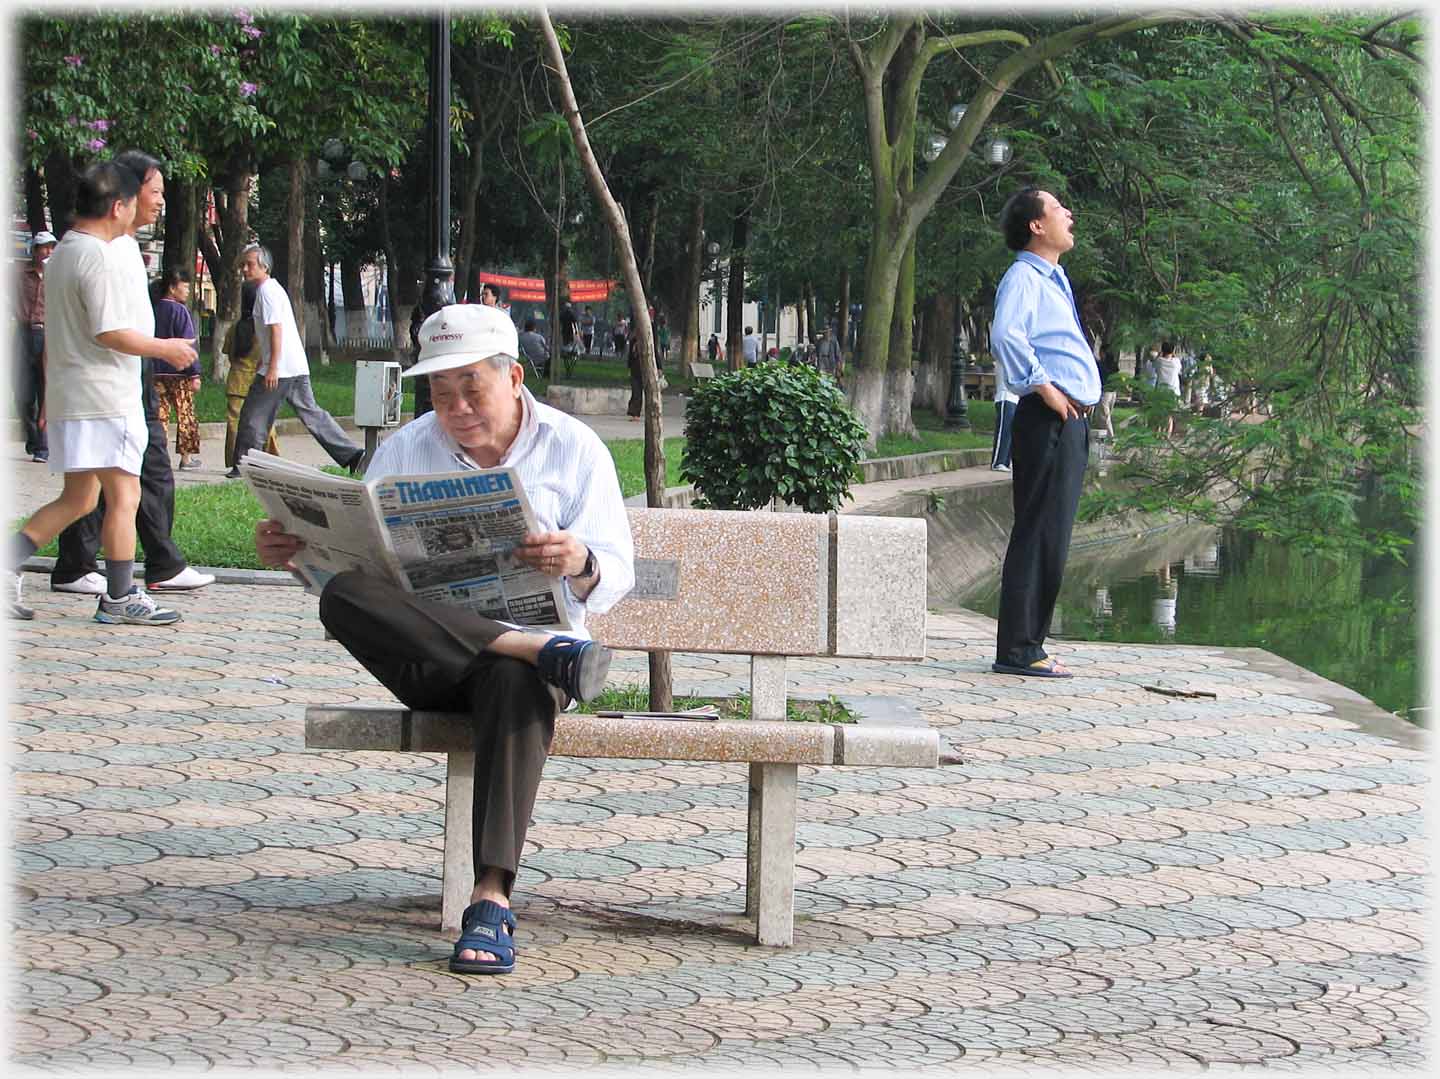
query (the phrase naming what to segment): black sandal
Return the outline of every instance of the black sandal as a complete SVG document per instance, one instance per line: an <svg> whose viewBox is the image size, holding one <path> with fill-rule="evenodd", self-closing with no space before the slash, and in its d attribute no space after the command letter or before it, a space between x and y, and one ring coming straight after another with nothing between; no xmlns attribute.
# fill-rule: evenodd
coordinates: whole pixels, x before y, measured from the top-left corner
<svg viewBox="0 0 1440 1079"><path fill-rule="evenodd" d="M603 690L612 657L612 651L592 640L585 640L562 636L553 636L542 648L536 662L538 671L547 682L561 689L572 699L584 702L596 696Z"/></svg>

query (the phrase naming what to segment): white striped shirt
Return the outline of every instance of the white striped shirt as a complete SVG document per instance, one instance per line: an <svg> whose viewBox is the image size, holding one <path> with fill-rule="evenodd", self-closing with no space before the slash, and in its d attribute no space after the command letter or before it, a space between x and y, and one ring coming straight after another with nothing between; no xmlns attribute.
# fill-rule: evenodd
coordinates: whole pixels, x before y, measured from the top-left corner
<svg viewBox="0 0 1440 1079"><path fill-rule="evenodd" d="M528 388L521 387L524 415L519 433L499 464L516 469L542 531L569 530L594 553L600 578L584 601L577 599L564 578L563 587L572 636L589 637L583 622L587 610L602 614L627 594L634 585L633 542L612 455L593 430L582 422L534 399ZM434 474L481 467L441 428L433 411L403 426L380 445L366 472L366 480L390 476Z"/></svg>

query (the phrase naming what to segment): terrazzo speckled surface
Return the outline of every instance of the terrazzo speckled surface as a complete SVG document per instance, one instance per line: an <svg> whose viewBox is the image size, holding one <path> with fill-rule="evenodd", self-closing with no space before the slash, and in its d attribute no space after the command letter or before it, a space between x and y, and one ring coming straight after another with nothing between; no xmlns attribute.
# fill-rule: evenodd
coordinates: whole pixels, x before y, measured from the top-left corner
<svg viewBox="0 0 1440 1079"><path fill-rule="evenodd" d="M748 944L743 914L745 766L554 758L548 763L517 893L519 970L505 979L467 979L445 971L450 942L437 932L444 761L433 754L304 753L301 716L305 705L388 699L317 627L313 600L295 588L219 587L176 599L187 620L174 629L97 626L91 601L48 593L32 574L26 588L39 620L12 625L13 1065L55 1076L108 1067L393 1070L749 1069L1062 1072L1203 1070L1233 1065L1337 1074L1419 1071L1425 1063L1426 836L1420 811L1431 761L1423 751L1364 731L1333 709L1324 685L1281 674L1248 651L1097 644L1058 647L1076 679L1049 683L989 674L990 625L977 617L932 615L926 662L793 660L790 692L901 699L939 729L961 763L930 769L801 768L796 946L782 951ZM747 682L743 657L676 655L676 689L727 693ZM617 660L615 678L643 681L643 656ZM1145 685L1214 692L1215 699L1156 696Z"/></svg>

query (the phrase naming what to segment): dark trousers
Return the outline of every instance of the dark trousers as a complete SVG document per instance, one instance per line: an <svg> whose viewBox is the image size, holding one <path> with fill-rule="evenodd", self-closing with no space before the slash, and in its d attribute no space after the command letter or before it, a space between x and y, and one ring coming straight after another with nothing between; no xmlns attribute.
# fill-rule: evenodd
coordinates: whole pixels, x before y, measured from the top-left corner
<svg viewBox="0 0 1440 1079"><path fill-rule="evenodd" d="M363 449L350 439L332 416L315 402L309 375L279 378L274 388L267 387L263 375L257 374L249 389L239 417L234 454L237 465L249 450L263 444L283 403L289 403L302 423L337 465L348 468L363 455Z"/></svg>
<svg viewBox="0 0 1440 1079"><path fill-rule="evenodd" d="M644 399L643 378L638 354L632 348L628 362L631 394L627 405L627 415L634 417L642 416Z"/></svg>
<svg viewBox="0 0 1440 1079"><path fill-rule="evenodd" d="M390 584L352 571L337 575L326 586L320 598L320 619L332 636L406 706L414 710L461 712L471 715L476 761L473 810L474 870L477 880L487 866L504 870L506 895L512 890L543 767L554 732L554 721L564 695L548 686L530 664L486 651L486 646L509 627L445 604L422 600Z"/></svg>
<svg viewBox="0 0 1440 1079"><path fill-rule="evenodd" d="M45 395L44 371L42 361L44 342L44 330L21 325L14 369L14 387L17 418L21 421L25 434L25 453L33 455L48 455L48 443L45 431L39 424L39 418Z"/></svg>
<svg viewBox="0 0 1440 1079"><path fill-rule="evenodd" d="M1012 423L1012 488L1014 522L1003 566L995 661L1023 666L1048 656L1043 647L1061 584L1088 457L1089 430L1087 417L1064 421L1034 392L1021 398Z"/></svg>
<svg viewBox="0 0 1440 1079"><path fill-rule="evenodd" d="M992 440L992 468L1003 465L1010 465L1012 453L1012 428L1017 403L1013 401L996 401L996 420L994 434Z"/></svg>
<svg viewBox="0 0 1440 1079"><path fill-rule="evenodd" d="M148 439L141 466L139 504L136 516L137 537L144 551L145 578L147 582L168 580L187 568L187 561L171 536L174 519L174 477L167 445L167 428L159 421L152 379L147 360L144 369L143 389L148 430ZM96 509L62 531L58 539L58 555L51 574L52 584L73 582L88 573L99 571L96 559L100 544L105 505L103 493Z"/></svg>

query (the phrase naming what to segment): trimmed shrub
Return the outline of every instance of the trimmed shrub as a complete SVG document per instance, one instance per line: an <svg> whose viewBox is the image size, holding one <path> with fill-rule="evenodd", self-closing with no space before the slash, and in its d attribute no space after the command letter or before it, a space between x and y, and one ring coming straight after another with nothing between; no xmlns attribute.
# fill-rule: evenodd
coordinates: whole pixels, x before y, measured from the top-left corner
<svg viewBox="0 0 1440 1079"><path fill-rule="evenodd" d="M686 440L680 475L697 488L703 505L721 509L756 509L776 499L818 514L838 509L847 495L863 451L867 431L852 412L836 382L812 369L770 361L698 384L687 405Z"/></svg>

